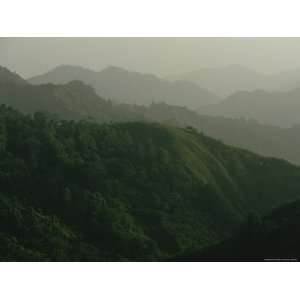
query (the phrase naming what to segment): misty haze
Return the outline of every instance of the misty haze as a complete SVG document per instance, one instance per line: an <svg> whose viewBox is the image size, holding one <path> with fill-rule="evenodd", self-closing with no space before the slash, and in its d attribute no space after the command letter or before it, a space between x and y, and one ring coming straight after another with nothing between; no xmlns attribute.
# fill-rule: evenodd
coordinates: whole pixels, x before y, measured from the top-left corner
<svg viewBox="0 0 300 300"><path fill-rule="evenodd" d="M297 260L300 255L300 66L298 58L300 47L300 38L0 38L0 260L5 261L263 261L271 258Z"/></svg>

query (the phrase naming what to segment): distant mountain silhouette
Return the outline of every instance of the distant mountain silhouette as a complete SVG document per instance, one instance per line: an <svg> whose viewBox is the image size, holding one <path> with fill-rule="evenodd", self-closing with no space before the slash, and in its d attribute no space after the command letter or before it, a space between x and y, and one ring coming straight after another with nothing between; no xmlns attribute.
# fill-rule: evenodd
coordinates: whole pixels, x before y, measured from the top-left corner
<svg viewBox="0 0 300 300"><path fill-rule="evenodd" d="M289 127L300 123L300 88L285 92L281 91L267 92L262 90L258 90L250 92L238 92L228 97L219 104L203 107L198 111L203 114L204 114L237 118L246 118L255 119L262 123L285 127Z"/></svg>
<svg viewBox="0 0 300 300"><path fill-rule="evenodd" d="M268 83L268 76L260 73L248 68L242 66L236 65L230 65L223 68L202 68L196 71L170 76L169 75L168 79L173 80L187 80L193 82L202 86L202 87L212 91L221 97L227 96L237 91L242 90L250 91L256 89L261 88L265 88Z"/></svg>
<svg viewBox="0 0 300 300"><path fill-rule="evenodd" d="M1 66L0 67L0 84L5 84L12 83L18 85L27 85L28 83L22 78L17 74L12 72L6 68Z"/></svg>
<svg viewBox="0 0 300 300"><path fill-rule="evenodd" d="M215 93L221 97L226 97L238 91L251 91L261 89L268 91L286 91L300 87L300 69L290 70L273 74L264 74L243 66L237 65L229 65L229 66L217 68L204 68L191 72L169 76L168 80L187 80L195 83Z"/></svg>
<svg viewBox="0 0 300 300"><path fill-rule="evenodd" d="M164 102L173 105L179 105L188 107L193 109L197 109L201 106L218 102L219 98L212 93L202 88L194 83L181 80L175 82L171 82L153 75L134 72L112 66L105 69L99 72L92 71L78 66L67 66L63 65L56 68L43 75L38 76L30 79L29 82L33 84L42 84L47 83L64 84L74 80L80 80L92 86L98 94L105 98L125 103L145 105L157 102Z"/></svg>

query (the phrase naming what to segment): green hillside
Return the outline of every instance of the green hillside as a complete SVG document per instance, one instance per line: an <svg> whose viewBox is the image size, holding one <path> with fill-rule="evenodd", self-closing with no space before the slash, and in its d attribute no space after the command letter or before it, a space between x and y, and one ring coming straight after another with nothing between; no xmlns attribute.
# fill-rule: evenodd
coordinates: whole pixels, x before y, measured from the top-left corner
<svg viewBox="0 0 300 300"><path fill-rule="evenodd" d="M130 120L136 117L134 112L130 112L126 107L119 108L118 106L114 106L111 101L105 100L97 95L91 87L79 81L73 81L63 85L46 84L44 85L34 86L30 85L18 86L14 83L0 84L0 104L5 104L13 107L26 114L32 114L38 111L47 112L56 117L62 119L70 119L74 120L89 119L93 119L99 122L120 121Z"/></svg>
<svg viewBox="0 0 300 300"><path fill-rule="evenodd" d="M300 169L284 161L264 158L246 151L227 146L190 128L183 129L158 124L133 122L100 125L89 121L55 121L45 114L37 113L32 117L23 115L3 105L0 110L0 237L1 241L0 252L2 260L156 260L174 256L188 249L208 246L229 236L244 222L249 212L264 213L300 195Z"/></svg>
<svg viewBox="0 0 300 300"><path fill-rule="evenodd" d="M224 241L195 252L187 252L176 257L175 260L180 261L298 261L300 257L300 201L298 200L282 206L274 210L262 218L253 213L249 214L247 220L236 235Z"/></svg>
<svg viewBox="0 0 300 300"><path fill-rule="evenodd" d="M296 125L290 128L282 128L275 126L266 125L258 122L253 119L244 119L242 118L236 119L219 116L207 116L185 108L177 106L172 106L162 103L158 104L153 104L147 107L135 107L135 111L143 115L146 119L158 122L166 122L180 127L191 126L204 133L216 139L222 140L224 143L250 150L261 155L275 157L284 159L296 164L300 165L300 141L298 138L300 134L300 126Z"/></svg>
<svg viewBox="0 0 300 300"><path fill-rule="evenodd" d="M300 164L300 144L298 137L300 133L300 127L296 126L289 128L281 128L274 126L269 126L261 124L253 120L237 119L200 115L193 111L183 107L161 103L153 103L149 106L122 104L117 104L111 101L99 97L93 89L82 82L74 81L63 85L55 84L47 84L34 86L30 85L17 85L9 80L14 77L14 73L8 73L5 84L0 82L0 103L9 105L25 113L33 113L37 111L42 111L47 112L56 117L62 119L80 120L83 119L92 119L100 123L114 121L145 121L167 123L175 125L180 127L191 126L211 137L222 140L224 143L244 148L262 155L275 157L285 159L293 163Z"/></svg>

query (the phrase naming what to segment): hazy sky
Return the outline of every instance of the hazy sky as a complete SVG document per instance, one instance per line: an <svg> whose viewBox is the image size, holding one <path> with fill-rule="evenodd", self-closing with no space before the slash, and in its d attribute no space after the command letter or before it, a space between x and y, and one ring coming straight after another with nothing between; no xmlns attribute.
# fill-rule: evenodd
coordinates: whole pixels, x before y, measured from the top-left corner
<svg viewBox="0 0 300 300"><path fill-rule="evenodd" d="M220 67L232 64L238 64L268 73L276 72L288 69L300 68L300 38L0 38L0 65L5 66L26 78L43 73L59 64L72 64L85 66L96 70L100 70L109 65L113 65L142 72L152 73L163 76L184 72L196 70L202 67Z"/></svg>

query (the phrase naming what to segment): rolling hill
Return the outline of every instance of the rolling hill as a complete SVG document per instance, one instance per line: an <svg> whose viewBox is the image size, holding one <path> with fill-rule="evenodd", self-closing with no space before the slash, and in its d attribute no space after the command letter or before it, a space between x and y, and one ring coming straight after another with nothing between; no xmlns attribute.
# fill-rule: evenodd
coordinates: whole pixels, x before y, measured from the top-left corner
<svg viewBox="0 0 300 300"><path fill-rule="evenodd" d="M77 81L72 82L62 85L55 84L31 85L15 85L7 80L13 76L12 73L7 76L6 84L0 84L0 103L14 107L24 113L33 113L39 111L47 112L58 118L73 120L91 119L100 123L120 121L145 121L165 123L181 127L192 126L198 130L212 137L223 141L224 143L244 148L255 152L262 155L282 158L294 163L300 164L300 142L298 138L300 131L300 126L295 126L288 128L281 128L274 126L264 125L253 120L227 118L219 116L218 117L202 115L183 107L158 103L147 106L123 104L117 104L104 99L96 94L92 88L81 82Z"/></svg>
<svg viewBox="0 0 300 300"><path fill-rule="evenodd" d="M145 119L160 122L166 123L182 127L191 126L202 132L227 144L247 149L262 155L276 157L285 159L293 163L300 164L300 142L299 138L300 132L300 127L296 125L290 128L282 128L275 126L265 125L253 120L249 120L241 118L237 119L219 116L212 116L202 115L182 107L174 106L170 106L163 103L158 104L153 104L147 107L135 107L136 112L144 116Z"/></svg>
<svg viewBox="0 0 300 300"><path fill-rule="evenodd" d="M93 119L99 122L122 121L131 120L137 117L133 111L129 111L127 107L115 105L112 102L99 97L91 87L79 81L73 81L63 85L46 84L35 86L31 85L17 86L11 83L3 84L0 83L0 104L5 104L13 107L24 113L29 114L39 111L47 112L59 118L76 120L87 119Z"/></svg>
<svg viewBox="0 0 300 300"><path fill-rule="evenodd" d="M300 168L281 160L261 157L250 152L227 146L190 128L182 129L171 126L136 122L101 125L88 121L57 121L42 113L36 113L32 116L25 116L3 105L0 109L0 216L1 260L93 260L159 260L174 256L187 249L208 246L231 235L247 217L250 211L262 214L299 196Z"/></svg>

